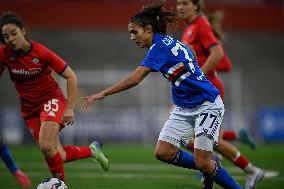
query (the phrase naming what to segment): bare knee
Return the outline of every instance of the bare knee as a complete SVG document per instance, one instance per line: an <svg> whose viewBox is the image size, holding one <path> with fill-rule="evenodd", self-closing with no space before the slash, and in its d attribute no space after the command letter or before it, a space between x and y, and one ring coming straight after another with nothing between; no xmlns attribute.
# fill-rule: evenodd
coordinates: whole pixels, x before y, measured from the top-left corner
<svg viewBox="0 0 284 189"><path fill-rule="evenodd" d="M168 151L157 149L159 150L155 150L155 154L154 154L157 159L164 162L169 162L175 157L175 153L169 153Z"/></svg>
<svg viewBox="0 0 284 189"><path fill-rule="evenodd" d="M156 147L154 154L157 159L164 162L168 162L172 161L175 157L176 153L178 150L178 148L166 142L160 141L159 141Z"/></svg>
<svg viewBox="0 0 284 189"><path fill-rule="evenodd" d="M50 158L54 156L57 152L57 148L56 146L58 139L58 135L60 128L59 124L51 121L45 121L47 122L42 122L41 125L39 136L39 147L41 151L45 156L46 158Z"/></svg>
<svg viewBox="0 0 284 189"><path fill-rule="evenodd" d="M40 151L46 156L44 157L51 157L56 154L56 148L55 144L52 143L47 141L41 141L39 144Z"/></svg>

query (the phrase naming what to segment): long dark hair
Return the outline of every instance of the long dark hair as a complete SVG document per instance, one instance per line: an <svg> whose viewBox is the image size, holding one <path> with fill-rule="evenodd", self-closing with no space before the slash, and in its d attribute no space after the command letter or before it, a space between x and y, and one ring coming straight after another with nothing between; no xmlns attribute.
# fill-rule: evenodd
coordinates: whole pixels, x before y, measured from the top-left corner
<svg viewBox="0 0 284 189"><path fill-rule="evenodd" d="M217 11L213 13L209 13L205 10L204 5L204 4L203 0L191 0L192 3L196 6L197 6L197 12L201 14L204 14L207 18L209 22L213 32L217 39L223 43L224 43L226 38L225 33L222 28L221 25L221 23L223 19L223 15L224 15L222 11Z"/></svg>
<svg viewBox="0 0 284 189"><path fill-rule="evenodd" d="M221 25L224 16L224 12L219 10L210 14L206 13L206 15L207 17L213 32L216 37L220 42L224 43L226 40L226 35L222 28L222 23Z"/></svg>
<svg viewBox="0 0 284 189"><path fill-rule="evenodd" d="M192 3L196 6L197 6L197 12L201 12L204 8L204 4L203 0L191 0Z"/></svg>
<svg viewBox="0 0 284 189"><path fill-rule="evenodd" d="M29 30L25 27L23 22L21 18L19 16L12 12L8 11L9 12L5 12L1 15L0 20L0 30L1 28L0 43L6 44L5 43L5 41L3 37L2 32L3 26L7 25L8 24L13 24L17 26L17 27L21 29L25 28L27 32L25 37L28 38L29 32Z"/></svg>
<svg viewBox="0 0 284 189"><path fill-rule="evenodd" d="M154 33L165 34L167 34L168 30L168 26L171 22L172 23L176 24L178 20L178 16L177 13L172 10L168 10L164 7L164 3L161 1L160 3L148 4L150 5L143 6L142 10L140 11L136 14L130 19L129 23L139 23L142 27L146 27L147 25L151 25Z"/></svg>

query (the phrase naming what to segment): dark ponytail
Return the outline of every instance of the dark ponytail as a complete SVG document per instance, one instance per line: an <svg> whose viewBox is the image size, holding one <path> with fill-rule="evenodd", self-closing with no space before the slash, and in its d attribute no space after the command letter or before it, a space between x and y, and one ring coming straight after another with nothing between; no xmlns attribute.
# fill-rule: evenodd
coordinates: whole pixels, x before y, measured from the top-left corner
<svg viewBox="0 0 284 189"><path fill-rule="evenodd" d="M226 36L225 38L225 33L222 29L221 24L223 17L223 12L221 11L217 11L211 14L208 13L204 8L204 4L203 0L191 0L192 3L196 6L197 6L197 12L200 14L204 14L207 18L211 26L213 32L216 37L220 42L224 43Z"/></svg>
<svg viewBox="0 0 284 189"><path fill-rule="evenodd" d="M225 33L222 28L221 24L223 19L224 13L221 11L215 11L214 13L210 14L206 14L206 15L208 18L208 20L211 26L213 32L217 39L222 43L224 43L226 39L226 37Z"/></svg>
<svg viewBox="0 0 284 189"><path fill-rule="evenodd" d="M146 27L147 25L151 25L154 33L165 34L167 33L168 29L168 24L172 23L176 24L178 20L178 18L177 13L171 10L167 10L164 6L164 2L160 2L160 3L148 5L149 6L144 6L141 11L136 14L131 18L129 22L132 23L139 23L142 27Z"/></svg>

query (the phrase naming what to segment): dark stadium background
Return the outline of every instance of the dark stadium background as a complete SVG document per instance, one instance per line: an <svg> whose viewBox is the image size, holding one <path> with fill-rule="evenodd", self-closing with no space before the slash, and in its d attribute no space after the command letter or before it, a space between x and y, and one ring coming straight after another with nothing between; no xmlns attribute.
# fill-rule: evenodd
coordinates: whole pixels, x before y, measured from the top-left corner
<svg viewBox="0 0 284 189"><path fill-rule="evenodd" d="M135 144L134 149L140 149L152 158L151 150L144 146L154 145L161 126L168 114L171 103L169 87L159 74L150 74L152 80L148 79L136 88L105 99L92 109L82 110L79 105L80 96L90 94L110 85L132 71L144 57L145 51L137 48L130 40L127 28L129 18L149 0L136 0L0 0L0 13L7 11L12 11L20 15L31 30L32 39L40 42L55 52L68 62L77 74L79 82L78 104L76 110L76 122L74 126L65 129L62 133L62 140L66 143L87 144L95 138L107 144L109 154L114 156L115 163L130 163L125 159L121 158L116 151L126 149L126 154L137 153L132 147L122 147L126 144ZM223 28L228 36L225 48L233 62L233 69L231 73L220 74L225 84L225 104L226 110L223 128L237 130L243 127L248 128L256 139L260 147L254 153L245 147L240 146L251 159L267 169L275 169L283 173L283 167L278 166L284 160L280 153L284 138L284 8L284 3L280 0L205 0L206 8L211 12L218 10L224 10ZM12 149L13 154L18 161L23 162L26 158L29 162L36 161L43 162L29 134L25 128L19 110L19 103L17 93L6 71L0 80L0 132ZM8 189L16 186L4 168L0 166L0 189L3 182ZM265 182L259 187L277 189L278 185L284 184L281 176L278 180ZM39 168L43 173L32 177L36 183L44 176L48 176L48 171L44 164L40 164ZM145 160L129 155L136 163L160 163L153 159ZM132 188L124 184L114 182L109 188ZM166 0L167 7L174 7L175 0ZM74 170L84 174L85 170L76 170L76 166L69 168L68 174ZM103 189L105 176L97 184ZM178 188L188 188L185 183L178 183ZM34 166L19 163L26 170ZM155 188L154 186L141 184L141 188ZM64 82L60 77L56 76L59 82L64 86ZM265 160L275 153L273 161ZM22 151L26 151L36 155L24 155ZM180 31L173 34L180 39ZM86 180L86 188L93 185ZM164 188L171 188L171 184L165 184ZM78 188L74 180L71 186Z"/></svg>

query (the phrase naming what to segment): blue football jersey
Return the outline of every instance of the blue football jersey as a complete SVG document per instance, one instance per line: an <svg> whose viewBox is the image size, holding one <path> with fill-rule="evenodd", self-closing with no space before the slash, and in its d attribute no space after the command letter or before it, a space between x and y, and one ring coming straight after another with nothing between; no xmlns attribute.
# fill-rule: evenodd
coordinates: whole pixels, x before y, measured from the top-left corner
<svg viewBox="0 0 284 189"><path fill-rule="evenodd" d="M175 105L186 108L192 108L196 107L200 105L206 101L214 102L215 98L219 95L219 91L213 85L206 77L200 69L195 58L193 53L188 46L173 38L167 35L154 34L153 44L148 50L146 58L142 61L140 65L148 67L155 71L161 72L166 79L172 84L172 98Z"/></svg>

